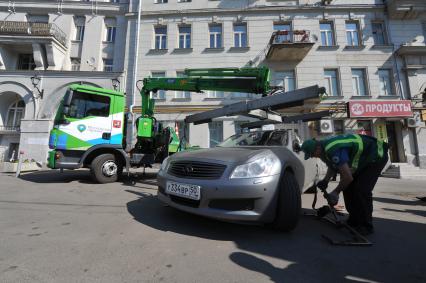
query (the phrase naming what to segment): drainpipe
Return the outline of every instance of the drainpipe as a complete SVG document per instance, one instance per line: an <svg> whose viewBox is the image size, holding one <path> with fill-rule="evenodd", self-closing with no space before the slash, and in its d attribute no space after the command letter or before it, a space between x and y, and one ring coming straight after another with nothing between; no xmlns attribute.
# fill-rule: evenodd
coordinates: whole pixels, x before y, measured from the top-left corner
<svg viewBox="0 0 426 283"><path fill-rule="evenodd" d="M129 105L129 110L132 117L132 124L130 134L130 144L133 145L134 125L135 119L135 115L133 112L136 102L136 84L138 72L138 68L139 46L140 32L141 12L141 8L142 0L138 0L138 14L137 25L136 44L135 56L132 79L131 83L131 87L132 101L130 107Z"/></svg>

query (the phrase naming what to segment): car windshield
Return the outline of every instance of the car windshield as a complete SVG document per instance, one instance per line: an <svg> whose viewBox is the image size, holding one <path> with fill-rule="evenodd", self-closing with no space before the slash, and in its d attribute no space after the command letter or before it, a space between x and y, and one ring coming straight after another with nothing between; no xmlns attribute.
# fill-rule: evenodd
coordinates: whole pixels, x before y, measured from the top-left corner
<svg viewBox="0 0 426 283"><path fill-rule="evenodd" d="M287 131L259 131L257 132L253 132L237 134L230 137L221 143L216 146L218 147L227 147L250 146L283 146L287 145Z"/></svg>

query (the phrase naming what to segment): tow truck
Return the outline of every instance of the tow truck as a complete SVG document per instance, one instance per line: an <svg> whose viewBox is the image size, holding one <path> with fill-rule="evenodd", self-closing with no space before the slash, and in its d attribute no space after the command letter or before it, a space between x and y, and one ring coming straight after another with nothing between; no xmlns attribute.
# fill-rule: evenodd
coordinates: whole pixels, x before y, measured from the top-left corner
<svg viewBox="0 0 426 283"><path fill-rule="evenodd" d="M112 90L84 85L71 85L67 91L58 109L50 135L49 144L48 167L54 169L68 169L89 168L93 179L99 183L108 183L117 181L125 167L128 173L131 167L148 167L157 162L161 163L166 157L186 148L172 127L166 127L154 117L155 101L151 96L160 90L190 91L200 93L207 90L261 94L262 98L227 105L221 108L192 115L186 117L184 122L197 124L208 122L217 117L241 114L259 118L264 121L283 121L281 116L275 114L274 109L299 104L308 99L318 98L320 94L324 92L322 88L315 86L288 92L270 87L270 70L264 66L255 68L223 68L201 69L185 69L185 77L153 78L149 77L142 80L144 86L139 90L142 97L141 106L141 116L134 121L136 129L136 141L134 146L126 144L127 136L133 133L127 122L128 116L125 112L125 94Z"/></svg>

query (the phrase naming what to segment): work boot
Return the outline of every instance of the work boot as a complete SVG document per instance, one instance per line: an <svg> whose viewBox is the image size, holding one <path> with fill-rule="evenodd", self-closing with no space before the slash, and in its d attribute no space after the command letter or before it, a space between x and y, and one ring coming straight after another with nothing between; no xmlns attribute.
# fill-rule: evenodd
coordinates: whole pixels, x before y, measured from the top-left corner
<svg viewBox="0 0 426 283"><path fill-rule="evenodd" d="M355 230L359 233L364 236L370 235L374 233L374 228L369 226L357 226L359 227L354 227Z"/></svg>
<svg viewBox="0 0 426 283"><path fill-rule="evenodd" d="M352 218L349 217L346 221L346 224L351 227L354 228L359 227L359 224L355 222Z"/></svg>

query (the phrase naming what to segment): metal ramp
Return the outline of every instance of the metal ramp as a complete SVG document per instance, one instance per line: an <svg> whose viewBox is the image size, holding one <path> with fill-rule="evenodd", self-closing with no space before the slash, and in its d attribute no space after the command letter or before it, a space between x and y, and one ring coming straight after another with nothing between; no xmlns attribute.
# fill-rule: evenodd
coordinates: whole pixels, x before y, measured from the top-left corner
<svg viewBox="0 0 426 283"><path fill-rule="evenodd" d="M294 108L302 108L298 111L302 111L306 105L319 105L321 95L326 93L325 88L316 85L309 87L287 92L280 90L271 93L267 96L252 100L243 101L224 106L220 108L187 116L184 121L187 123L201 124L210 122L215 118L228 116L241 115L252 117L259 119L261 121L253 122L260 125L284 123L290 123L300 121L309 121L318 120L323 117L330 116L330 111L326 110L320 112L306 113L290 116L284 116L278 112L283 109ZM247 125L252 127L252 125Z"/></svg>

